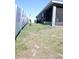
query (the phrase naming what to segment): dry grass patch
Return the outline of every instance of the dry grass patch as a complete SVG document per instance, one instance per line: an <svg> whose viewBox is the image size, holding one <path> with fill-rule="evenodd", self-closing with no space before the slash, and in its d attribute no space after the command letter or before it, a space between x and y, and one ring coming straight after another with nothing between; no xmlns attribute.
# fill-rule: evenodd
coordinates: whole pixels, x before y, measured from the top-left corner
<svg viewBox="0 0 79 59"><path fill-rule="evenodd" d="M41 59L39 58L44 59L63 59L63 57L58 54L61 54L62 56L63 52L63 27L61 26L50 27L46 25L36 24L31 25L33 26L28 26L24 28L21 32L21 34L17 37L16 44L16 59L25 59L23 58L28 59ZM32 55L35 54L35 56Z"/></svg>

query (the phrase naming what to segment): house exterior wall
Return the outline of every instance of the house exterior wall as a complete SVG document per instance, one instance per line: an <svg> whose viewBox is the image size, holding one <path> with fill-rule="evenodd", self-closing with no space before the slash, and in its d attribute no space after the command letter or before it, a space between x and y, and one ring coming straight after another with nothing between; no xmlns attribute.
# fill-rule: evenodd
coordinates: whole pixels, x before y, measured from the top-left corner
<svg viewBox="0 0 79 59"><path fill-rule="evenodd" d="M45 21L51 22L52 16L52 7L50 7L47 11L46 9L45 17Z"/></svg>
<svg viewBox="0 0 79 59"><path fill-rule="evenodd" d="M56 18L55 25L63 25L63 8L59 7L57 7L56 10Z"/></svg>
<svg viewBox="0 0 79 59"><path fill-rule="evenodd" d="M45 17L44 15L44 20L45 24L52 25L52 6L47 10L46 9Z"/></svg>
<svg viewBox="0 0 79 59"><path fill-rule="evenodd" d="M39 13L38 16L36 16L38 23L48 24L49 25L55 26L56 25L58 26L58 25L60 26L61 25L63 26L63 3L62 2L54 2L54 3L52 2L53 4L50 4L50 6L48 5L49 7L46 7L46 9L43 10L42 12ZM57 0L57 1L62 1L62 0ZM56 0L55 1L56 1Z"/></svg>
<svg viewBox="0 0 79 59"><path fill-rule="evenodd" d="M37 18L37 23L43 23L43 19L44 15L43 17L44 13L42 12Z"/></svg>
<svg viewBox="0 0 79 59"><path fill-rule="evenodd" d="M46 10L43 12L37 17L38 23L47 24L51 25L52 19L51 21L52 17L52 7L51 7L47 10Z"/></svg>

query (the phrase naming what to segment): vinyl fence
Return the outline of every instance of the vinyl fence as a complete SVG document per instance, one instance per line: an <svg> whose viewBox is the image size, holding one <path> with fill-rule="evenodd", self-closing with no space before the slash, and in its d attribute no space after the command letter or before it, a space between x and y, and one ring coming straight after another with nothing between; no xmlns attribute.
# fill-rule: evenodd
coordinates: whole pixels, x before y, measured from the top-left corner
<svg viewBox="0 0 79 59"><path fill-rule="evenodd" d="M16 9L16 14L15 12L16 16L16 24L15 28L16 26L15 31L15 37L16 37L23 27L27 24L28 24L28 16L27 18L26 14L23 9L18 7L17 5L15 9Z"/></svg>

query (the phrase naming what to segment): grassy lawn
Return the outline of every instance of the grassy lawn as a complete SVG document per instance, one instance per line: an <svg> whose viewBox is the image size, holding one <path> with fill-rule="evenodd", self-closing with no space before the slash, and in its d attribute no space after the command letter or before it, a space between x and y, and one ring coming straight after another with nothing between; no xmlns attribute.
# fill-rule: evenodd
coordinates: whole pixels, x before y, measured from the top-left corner
<svg viewBox="0 0 79 59"><path fill-rule="evenodd" d="M16 57L19 55L21 55L23 58L22 53L24 54L23 51L26 52L25 55L29 55L27 54L31 55L31 53L29 52L34 46L36 43L40 48L40 50L38 50L43 52L39 52L40 54L38 55L42 54L46 56L46 53L48 53L47 50L50 50L52 52L63 54L63 27L61 26L57 26L53 27L45 25L39 24L32 24L30 27L29 25L24 27L24 28L19 35L16 40L16 46L15 44L16 50ZM44 59L43 56L42 58Z"/></svg>
<svg viewBox="0 0 79 59"><path fill-rule="evenodd" d="M32 26L27 25L21 32L21 33L18 37L17 39L22 39L30 32L36 32L43 29L47 28L47 26L46 25L38 24L32 24Z"/></svg>
<svg viewBox="0 0 79 59"><path fill-rule="evenodd" d="M16 52L20 52L27 49L26 45L22 42L23 40L22 39L26 37L29 32L38 32L40 30L47 28L47 26L46 25L38 24L32 24L32 26L27 25L27 27L26 25L16 39L15 43L16 42L15 46L17 47L15 47L16 51Z"/></svg>

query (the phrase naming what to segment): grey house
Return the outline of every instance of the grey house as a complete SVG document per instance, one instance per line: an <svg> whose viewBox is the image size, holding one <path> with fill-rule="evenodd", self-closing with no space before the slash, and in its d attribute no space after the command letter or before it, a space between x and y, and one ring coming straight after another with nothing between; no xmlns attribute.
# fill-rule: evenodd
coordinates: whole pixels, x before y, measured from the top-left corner
<svg viewBox="0 0 79 59"><path fill-rule="evenodd" d="M63 26L63 4L62 0L51 0L47 5L36 17L37 21L36 20L37 23L48 24L54 26L56 25L59 26L57 25L61 26L59 25Z"/></svg>

